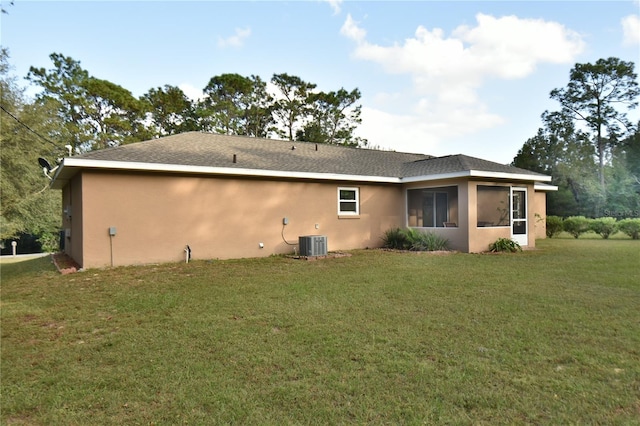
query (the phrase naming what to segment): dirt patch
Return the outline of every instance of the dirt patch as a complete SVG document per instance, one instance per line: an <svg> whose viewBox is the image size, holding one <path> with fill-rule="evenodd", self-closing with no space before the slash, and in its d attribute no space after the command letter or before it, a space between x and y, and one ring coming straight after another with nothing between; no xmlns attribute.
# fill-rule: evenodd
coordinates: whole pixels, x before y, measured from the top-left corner
<svg viewBox="0 0 640 426"><path fill-rule="evenodd" d="M69 256L65 253L53 253L52 256L53 263L61 274L68 274L76 272L80 269L80 265L76 262Z"/></svg>

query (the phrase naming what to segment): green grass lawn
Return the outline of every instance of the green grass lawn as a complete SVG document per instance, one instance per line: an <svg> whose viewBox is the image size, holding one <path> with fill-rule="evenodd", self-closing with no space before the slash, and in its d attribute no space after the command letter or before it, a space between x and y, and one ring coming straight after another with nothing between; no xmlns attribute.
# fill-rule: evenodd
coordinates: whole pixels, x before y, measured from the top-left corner
<svg viewBox="0 0 640 426"><path fill-rule="evenodd" d="M310 262L280 257L91 270L63 276L56 272L48 257L2 265L1 306L2 424L274 424L437 424L640 424L640 242L631 240L552 239L538 242L538 249L514 254L461 254L435 255L367 250L351 252L352 256Z"/></svg>

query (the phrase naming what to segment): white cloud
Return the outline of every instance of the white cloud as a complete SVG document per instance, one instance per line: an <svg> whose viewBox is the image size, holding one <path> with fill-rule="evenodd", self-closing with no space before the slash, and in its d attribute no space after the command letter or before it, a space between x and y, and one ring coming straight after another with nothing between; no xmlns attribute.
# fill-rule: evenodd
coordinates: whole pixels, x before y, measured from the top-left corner
<svg viewBox="0 0 640 426"><path fill-rule="evenodd" d="M475 26L458 26L447 36L441 28L429 29L419 25L413 36L400 43L384 46L368 43L366 31L358 26L351 16L347 16L340 33L356 43L353 53L355 58L376 63L389 73L410 76L414 89L409 93L399 94L404 105L412 105L402 117L384 113L385 104L377 103L375 108L363 109L363 121L361 135L375 145L393 144L394 149L424 152L422 144L432 149L438 143L504 124L506 119L491 112L478 95L478 91L488 79L522 79L532 74L538 65L545 63L570 64L586 47L581 35L558 23L535 19L522 19L515 16L495 17L478 13ZM395 97L393 103L401 103ZM387 99L394 95L385 94Z"/></svg>
<svg viewBox="0 0 640 426"><path fill-rule="evenodd" d="M203 91L188 83L182 83L177 86L185 93L187 97L193 101L197 101L203 99L204 95Z"/></svg>
<svg viewBox="0 0 640 426"><path fill-rule="evenodd" d="M346 37L356 41L357 42L363 42L366 37L366 31L358 27L356 23L352 18L350 14L349 14L339 32Z"/></svg>
<svg viewBox="0 0 640 426"><path fill-rule="evenodd" d="M640 15L629 15L622 19L621 23L623 31L623 43L626 45L636 45L640 44Z"/></svg>
<svg viewBox="0 0 640 426"><path fill-rule="evenodd" d="M497 18L479 13L476 17L478 25L472 28L462 26L453 31L453 35L469 45L468 53L473 62L477 63L476 71L489 75L495 75L505 78L522 78L532 73L538 63L569 63L583 50L585 45L579 33L566 29L562 24L536 19L521 19L515 16L508 16Z"/></svg>
<svg viewBox="0 0 640 426"><path fill-rule="evenodd" d="M357 130L357 135L366 138L373 147L404 152L424 153L434 155L441 155L455 153L450 151L451 147L442 146L443 141L462 137L478 131L491 128L504 123L504 119L498 115L488 112L484 106L474 106L470 108L459 107L447 110L441 108L433 109L431 103L425 99L421 99L412 113L401 115L393 114L380 109L362 106L362 123Z"/></svg>
<svg viewBox="0 0 640 426"><path fill-rule="evenodd" d="M343 1L344 0L322 0L328 3L332 9L335 16L341 12L341 5Z"/></svg>
<svg viewBox="0 0 640 426"><path fill-rule="evenodd" d="M247 39L251 34L251 28L235 28L235 34L226 38L218 37L218 47L222 48L231 47L242 47L244 43L245 39Z"/></svg>

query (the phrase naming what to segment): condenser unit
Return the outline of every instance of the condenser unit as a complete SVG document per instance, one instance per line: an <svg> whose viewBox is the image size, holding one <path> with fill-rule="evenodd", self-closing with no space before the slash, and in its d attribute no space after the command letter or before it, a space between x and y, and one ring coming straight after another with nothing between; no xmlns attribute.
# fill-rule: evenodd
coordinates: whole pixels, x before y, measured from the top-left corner
<svg viewBox="0 0 640 426"><path fill-rule="evenodd" d="M299 246L300 256L327 256L327 237L318 235L312 235L310 236L299 236Z"/></svg>

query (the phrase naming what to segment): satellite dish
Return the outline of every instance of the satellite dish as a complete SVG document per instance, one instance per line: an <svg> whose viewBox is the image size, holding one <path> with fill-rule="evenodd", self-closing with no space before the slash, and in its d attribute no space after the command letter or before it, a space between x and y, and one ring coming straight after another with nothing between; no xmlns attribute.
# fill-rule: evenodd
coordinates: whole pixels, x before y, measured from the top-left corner
<svg viewBox="0 0 640 426"><path fill-rule="evenodd" d="M39 160L38 161L39 165L48 171L51 171L52 168L50 164L45 158L41 157L37 159Z"/></svg>

